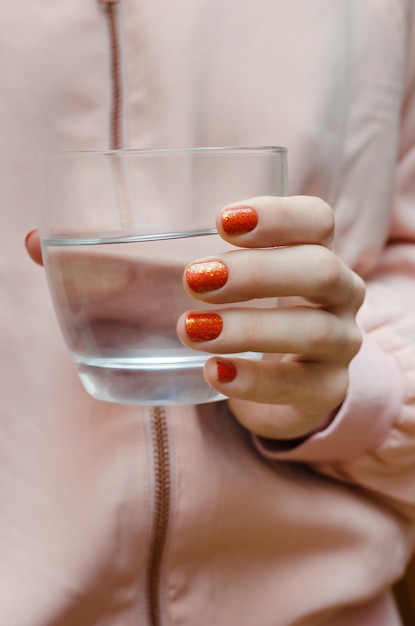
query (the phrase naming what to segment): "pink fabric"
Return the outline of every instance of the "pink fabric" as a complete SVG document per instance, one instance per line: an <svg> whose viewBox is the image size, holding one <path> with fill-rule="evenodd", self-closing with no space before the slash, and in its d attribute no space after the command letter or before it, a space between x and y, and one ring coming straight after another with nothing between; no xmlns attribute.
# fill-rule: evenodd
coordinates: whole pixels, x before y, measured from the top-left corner
<svg viewBox="0 0 415 626"><path fill-rule="evenodd" d="M158 590L162 626L253 626L394 626L400 621L384 591L402 574L413 547L415 512L415 19L412 0L262 0L120 1L113 6L121 36L122 126L129 147L204 145L286 145L289 156L290 193L319 194L336 209L336 249L343 259L366 278L369 291L359 319L365 335L364 347L352 363L349 394L333 423L287 453L256 444L221 404L167 409L171 481L170 519ZM49 299L43 271L28 260L23 244L25 234L37 224L35 152L46 150L106 149L109 145L111 112L110 46L106 7L96 0L3 0L0 24L0 201L2 205L0 341L2 362L0 381L0 623L9 626L152 626L147 605L147 572L154 511L155 475L151 410L94 402L82 388L65 349Z"/></svg>
<svg viewBox="0 0 415 626"><path fill-rule="evenodd" d="M365 625L370 626L399 626L400 620L396 613L396 607L391 596L383 595L380 598L378 597L371 602L367 603L364 607L358 606L351 607L342 612L336 620L330 622L331 626L350 626L360 621L364 620Z"/></svg>

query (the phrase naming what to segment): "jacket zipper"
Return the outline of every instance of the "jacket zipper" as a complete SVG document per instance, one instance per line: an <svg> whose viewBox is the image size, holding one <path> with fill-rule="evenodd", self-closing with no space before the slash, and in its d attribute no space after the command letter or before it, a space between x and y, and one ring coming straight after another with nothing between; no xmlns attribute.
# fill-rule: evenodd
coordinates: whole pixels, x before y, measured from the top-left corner
<svg viewBox="0 0 415 626"><path fill-rule="evenodd" d="M161 570L169 523L171 489L170 460L166 413L164 409L160 407L153 407L151 417L151 422L154 456L155 489L154 496L154 513L152 534L150 544L147 578L147 601L149 621L151 626L161 626L160 586L161 582Z"/></svg>
<svg viewBox="0 0 415 626"><path fill-rule="evenodd" d="M161 626L160 588L162 563L169 525L171 486L169 445L166 415L165 410L160 407L154 407L151 414L151 425L154 459L154 473L155 477L153 522L148 561L146 595L149 622L150 626ZM118 12L116 4L121 0L99 0L105 7L107 18L110 43L110 55L112 90L110 121L111 136L110 141L110 149L117 150L122 149L124 144L122 123L123 107L123 89L121 47L119 33ZM124 183L122 179L118 186L122 189Z"/></svg>
<svg viewBox="0 0 415 626"><path fill-rule="evenodd" d="M105 9L107 17L110 46L110 55L112 90L111 108L110 117L110 149L115 150L121 149L124 143L123 136L122 118L123 98L123 87L121 55L121 49L118 18L118 6L119 0L98 0L105 5Z"/></svg>
<svg viewBox="0 0 415 626"><path fill-rule="evenodd" d="M123 135L123 108L124 96L122 48L120 38L120 18L118 5L121 0L99 0L105 7L110 48L111 97L109 127L110 131L109 146L110 150L118 151L125 147L125 139ZM134 219L134 212L131 206L123 160L114 155L111 161L112 173L114 180L122 225L128 229Z"/></svg>

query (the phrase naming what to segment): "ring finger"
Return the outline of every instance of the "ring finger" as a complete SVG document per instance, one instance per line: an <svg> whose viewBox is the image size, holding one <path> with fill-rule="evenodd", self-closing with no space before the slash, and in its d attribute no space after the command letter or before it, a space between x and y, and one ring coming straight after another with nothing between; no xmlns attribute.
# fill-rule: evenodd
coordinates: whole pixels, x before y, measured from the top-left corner
<svg viewBox="0 0 415 626"><path fill-rule="evenodd" d="M360 332L355 324L348 322L325 310L312 307L301 306L290 308L259 309L255 308L234 308L211 311L191 311L184 314L179 318L177 328L178 335L183 344L194 349L214 353L228 354L249 351L276 354L296 354L313 361L348 362L359 350L361 339Z"/></svg>

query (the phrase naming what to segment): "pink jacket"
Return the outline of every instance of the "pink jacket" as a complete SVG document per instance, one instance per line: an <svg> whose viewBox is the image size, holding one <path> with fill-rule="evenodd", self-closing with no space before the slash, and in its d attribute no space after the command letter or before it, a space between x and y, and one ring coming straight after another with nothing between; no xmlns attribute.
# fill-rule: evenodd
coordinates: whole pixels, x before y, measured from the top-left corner
<svg viewBox="0 0 415 626"><path fill-rule="evenodd" d="M415 488L415 6L412 0L180 0L121 0L117 3L94 0L3 0L0 21L0 199L2 210L0 433L0 626L396 626L400 622L386 589L402 574L414 544ZM359 318L365 336L362 350L352 362L349 395L330 427L289 450L275 442L257 441L233 420L224 403L153 410L96 402L83 391L61 337L48 295L43 271L28 260L21 239L37 223L35 151L47 150L206 145L263 145L286 145L289 151L290 193L319 194L336 209L338 253L368 281L368 294Z"/></svg>

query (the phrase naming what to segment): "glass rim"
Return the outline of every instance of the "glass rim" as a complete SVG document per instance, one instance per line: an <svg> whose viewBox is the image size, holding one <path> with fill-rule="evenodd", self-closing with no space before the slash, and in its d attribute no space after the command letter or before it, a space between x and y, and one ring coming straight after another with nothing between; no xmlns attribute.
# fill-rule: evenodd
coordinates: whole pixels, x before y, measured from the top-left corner
<svg viewBox="0 0 415 626"><path fill-rule="evenodd" d="M208 146L186 147L172 147L166 148L162 147L129 149L105 150L80 150L72 151L68 150L58 151L42 151L35 153L38 158L60 158L83 157L106 156L148 156L164 154L169 155L173 154L208 153L247 153L245 154L264 153L287 155L287 148L283 146L270 146Z"/></svg>

